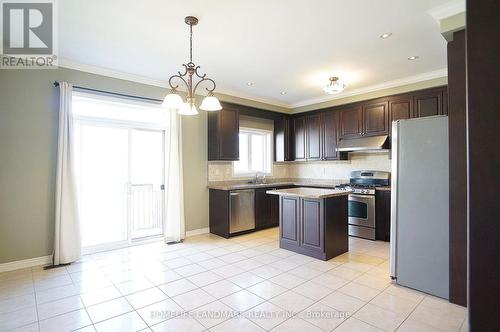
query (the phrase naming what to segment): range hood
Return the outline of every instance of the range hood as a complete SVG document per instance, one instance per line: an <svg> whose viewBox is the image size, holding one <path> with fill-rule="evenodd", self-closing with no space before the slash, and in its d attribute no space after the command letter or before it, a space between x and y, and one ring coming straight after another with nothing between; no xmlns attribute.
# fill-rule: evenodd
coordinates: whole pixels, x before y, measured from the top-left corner
<svg viewBox="0 0 500 332"><path fill-rule="evenodd" d="M389 142L387 134L382 136L362 137L358 138L348 139L341 139L336 150L336 151L341 152L347 152L370 151L378 151L385 150L389 149Z"/></svg>

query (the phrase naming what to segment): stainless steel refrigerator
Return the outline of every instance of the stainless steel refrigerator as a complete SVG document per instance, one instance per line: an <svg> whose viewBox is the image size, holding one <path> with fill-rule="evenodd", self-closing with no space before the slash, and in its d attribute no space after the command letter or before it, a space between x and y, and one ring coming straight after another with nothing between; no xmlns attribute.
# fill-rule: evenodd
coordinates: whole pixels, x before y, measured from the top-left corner
<svg viewBox="0 0 500 332"><path fill-rule="evenodd" d="M449 299L449 166L448 143L448 116L434 116L422 118L394 121L392 125L391 224L391 247L390 258L391 276L398 284L444 298Z"/></svg>

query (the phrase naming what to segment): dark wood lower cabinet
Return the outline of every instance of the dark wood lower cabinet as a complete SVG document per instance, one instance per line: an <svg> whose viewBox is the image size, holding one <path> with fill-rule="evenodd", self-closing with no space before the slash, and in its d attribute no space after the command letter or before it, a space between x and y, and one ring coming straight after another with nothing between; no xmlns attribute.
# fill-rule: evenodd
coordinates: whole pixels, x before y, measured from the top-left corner
<svg viewBox="0 0 500 332"><path fill-rule="evenodd" d="M324 216L322 212L323 210L323 200L311 199L304 198L300 200L300 218L302 221L300 231L300 237L299 245L304 248L314 251L323 252L324 250Z"/></svg>
<svg viewBox="0 0 500 332"><path fill-rule="evenodd" d="M376 232L375 234L376 240L386 241L390 240L391 202L391 190L376 190L375 204L376 224Z"/></svg>
<svg viewBox="0 0 500 332"><path fill-rule="evenodd" d="M255 218L256 230L279 226L279 197L275 195L271 195L266 193L268 190L277 189L279 188L265 188L261 189L255 189Z"/></svg>
<svg viewBox="0 0 500 332"><path fill-rule="evenodd" d="M280 197L280 246L285 249L298 247L300 246L299 241L299 197Z"/></svg>
<svg viewBox="0 0 500 332"><path fill-rule="evenodd" d="M348 195L344 196L324 199L315 199L280 196L280 247L289 250L323 260L328 260L348 251L348 216L347 205Z"/></svg>
<svg viewBox="0 0 500 332"><path fill-rule="evenodd" d="M226 190L221 190L209 189L209 229L210 233L218 235L226 238L229 237L229 195L230 191Z"/></svg>

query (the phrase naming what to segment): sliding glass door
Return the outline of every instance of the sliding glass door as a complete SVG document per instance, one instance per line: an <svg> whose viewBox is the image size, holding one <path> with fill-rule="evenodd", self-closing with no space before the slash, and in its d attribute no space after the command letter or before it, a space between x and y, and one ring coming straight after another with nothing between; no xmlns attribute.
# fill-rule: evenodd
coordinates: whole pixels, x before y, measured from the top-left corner
<svg viewBox="0 0 500 332"><path fill-rule="evenodd" d="M81 227L82 247L89 247L106 244L123 242L128 240L127 219L126 185L128 177L128 130L124 129L77 123L75 130L75 145L76 173L78 193L79 211Z"/></svg>
<svg viewBox="0 0 500 332"><path fill-rule="evenodd" d="M75 157L82 244L86 253L117 248L129 245L136 241L162 236L164 227L164 176L165 172L164 163L165 158L164 145L166 128L158 125L136 122L131 114L140 106L129 107L115 103L111 105L105 104L100 100L75 99L74 103L75 115ZM160 110L145 108L140 114L140 119L144 119L147 113ZM119 115L129 116L119 120ZM101 118L95 115L107 115Z"/></svg>
<svg viewBox="0 0 500 332"><path fill-rule="evenodd" d="M82 243L83 247L93 247L98 250L101 246L125 244L135 240L163 234L164 179L164 131L126 128L77 120L75 141L79 206L81 222Z"/></svg>
<svg viewBox="0 0 500 332"><path fill-rule="evenodd" d="M150 130L130 130L130 163L129 167L130 171L130 181L128 187L128 218L130 222L130 237L134 239L163 234L164 178L164 157L163 148L164 136L163 132Z"/></svg>

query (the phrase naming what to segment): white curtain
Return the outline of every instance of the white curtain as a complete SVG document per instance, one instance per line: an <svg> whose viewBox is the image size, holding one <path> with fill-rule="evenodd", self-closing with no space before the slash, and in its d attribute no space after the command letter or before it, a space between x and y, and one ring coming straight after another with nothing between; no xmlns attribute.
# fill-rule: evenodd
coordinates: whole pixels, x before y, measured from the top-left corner
<svg viewBox="0 0 500 332"><path fill-rule="evenodd" d="M166 187L165 197L166 201L165 226L165 242L176 242L185 238L184 200L183 197L183 175L182 152L182 133L181 118L174 109L167 109L169 117L169 128L166 133L165 155Z"/></svg>
<svg viewBox="0 0 500 332"><path fill-rule="evenodd" d="M73 142L74 136L72 106L72 85L65 82L59 82L60 92L59 121L57 161L56 188L55 232L55 237L53 263L56 265L68 263L78 260L81 256L81 244L76 191L76 183L74 167L74 147Z"/></svg>

